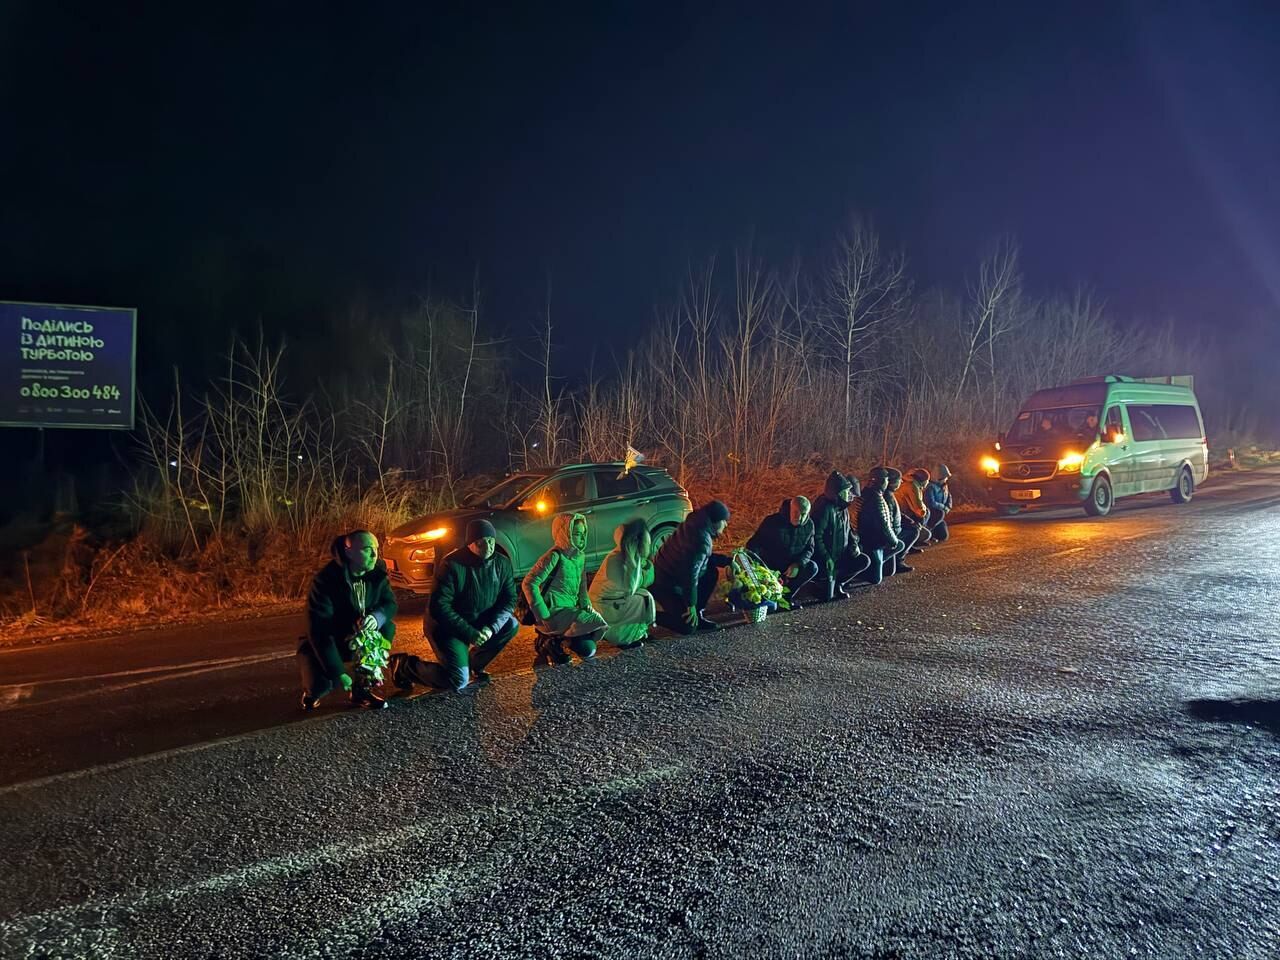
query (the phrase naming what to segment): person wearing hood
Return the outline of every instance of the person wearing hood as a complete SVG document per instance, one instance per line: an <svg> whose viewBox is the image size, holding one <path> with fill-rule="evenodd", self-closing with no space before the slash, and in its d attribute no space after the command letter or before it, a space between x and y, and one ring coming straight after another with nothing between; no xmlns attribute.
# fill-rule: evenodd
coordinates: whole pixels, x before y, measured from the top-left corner
<svg viewBox="0 0 1280 960"><path fill-rule="evenodd" d="M896 557L895 572L912 572L915 568L905 563L905 558L915 546L920 532L920 528L904 521L902 510L898 498L898 492L902 483L903 473L895 468L887 468L888 474L885 491L883 496L889 511L895 536L904 544L899 555Z"/></svg>
<svg viewBox="0 0 1280 960"><path fill-rule="evenodd" d="M564 648L565 642L583 660L595 657L598 639L608 627L607 622L592 606L585 574L585 551L588 534L587 521L585 515L564 513L555 517L552 524L554 545L537 562L523 580L522 588L539 636L537 647L539 658L562 664L570 659Z"/></svg>
<svg viewBox="0 0 1280 960"><path fill-rule="evenodd" d="M779 511L765 518L745 546L763 561L765 565L780 573L783 584L788 590L791 610L802 609L796 599L799 591L818 574L818 565L813 559L815 547L815 536L809 499L801 496L782 501Z"/></svg>
<svg viewBox="0 0 1280 960"><path fill-rule="evenodd" d="M906 475L905 480L895 492L896 500L902 516L904 539L910 539L914 535L911 552L921 552L926 544L932 539L926 520L928 511L924 501L924 494L930 479L928 471L922 468L916 468Z"/></svg>
<svg viewBox="0 0 1280 960"><path fill-rule="evenodd" d="M720 500L714 500L690 513L662 545L654 559L655 577L652 593L659 607L658 623L677 633L690 634L697 630L709 631L719 629L716 623L705 616L704 609L715 588L720 568L728 565L731 558L714 552L714 542L726 529L730 516L729 508Z"/></svg>
<svg viewBox="0 0 1280 960"><path fill-rule="evenodd" d="M849 511L850 504L860 493L857 479L833 470L825 481L823 494L813 504L813 516L815 543L814 557L820 582L819 596L828 601L848 597L847 587L850 581L868 568L870 560L863 554L858 536L851 529Z"/></svg>
<svg viewBox="0 0 1280 960"><path fill-rule="evenodd" d="M925 488L924 500L927 511L925 522L934 540L939 543L946 541L949 537L949 530L946 520L947 514L951 511L953 503L949 483L951 472L946 464L939 464L937 479L930 481Z"/></svg>
<svg viewBox="0 0 1280 960"><path fill-rule="evenodd" d="M368 530L356 530L334 539L330 549L332 559L314 577L309 591L307 605L307 633L296 652L303 687L301 705L304 710L314 710L322 697L337 687L349 692L351 705L368 709L381 709L387 706L386 700L371 691L371 678L360 668L353 641L362 631L376 630L389 642L394 638L397 603L387 575L385 563L378 557L378 539Z"/></svg>
<svg viewBox="0 0 1280 960"><path fill-rule="evenodd" d="M656 619L656 604L648 588L654 581L654 570L651 558L651 538L644 519L635 518L617 527L614 534L615 549L606 556L590 585L589 594L592 604L610 625L602 638L623 649L641 647Z"/></svg>
<svg viewBox="0 0 1280 960"><path fill-rule="evenodd" d="M858 527L862 545L870 562L865 574L866 580L872 584L879 584L885 576L893 575L898 570L898 559L906 553L906 546L896 534L889 502L893 499L887 488L890 475L889 469L878 465L871 471L867 486L863 489L859 510Z"/></svg>
<svg viewBox="0 0 1280 960"><path fill-rule="evenodd" d="M496 530L488 520L472 520L466 528L465 545L453 551L443 559L424 619L424 632L440 663L423 665L427 668L419 679L428 684L461 692L473 681L483 683L489 679L486 667L517 633L518 624L513 613L517 597L512 565L506 556L496 552Z"/></svg>

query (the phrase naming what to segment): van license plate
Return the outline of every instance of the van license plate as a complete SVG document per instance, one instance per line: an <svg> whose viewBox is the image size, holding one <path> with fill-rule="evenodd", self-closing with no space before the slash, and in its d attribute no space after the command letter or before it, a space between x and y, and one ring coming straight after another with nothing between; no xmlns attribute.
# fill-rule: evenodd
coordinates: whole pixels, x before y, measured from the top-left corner
<svg viewBox="0 0 1280 960"><path fill-rule="evenodd" d="M1034 500L1040 498L1042 492L1038 489L1030 489L1028 490L1016 490L1010 492L1011 498L1018 500Z"/></svg>

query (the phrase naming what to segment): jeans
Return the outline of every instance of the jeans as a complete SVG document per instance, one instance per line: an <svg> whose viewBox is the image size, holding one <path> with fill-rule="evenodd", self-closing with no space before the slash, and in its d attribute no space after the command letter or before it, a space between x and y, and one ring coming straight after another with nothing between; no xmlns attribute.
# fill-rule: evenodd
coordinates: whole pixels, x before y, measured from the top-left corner
<svg viewBox="0 0 1280 960"><path fill-rule="evenodd" d="M867 552L870 562L863 575L863 579L870 584L875 585L881 583L884 577L896 574L898 562L906 553L910 545L905 539L896 550L881 548L873 549Z"/></svg>
<svg viewBox="0 0 1280 960"><path fill-rule="evenodd" d="M687 598L685 583L678 584L659 575L660 579L656 579L650 590L659 608L657 623L677 633L692 634L697 628L697 623L689 624L684 621L684 613L692 606L700 615L714 591L719 576L718 569L709 565L700 576L697 586L697 597Z"/></svg>
<svg viewBox="0 0 1280 960"><path fill-rule="evenodd" d="M926 518L925 525L930 531L934 540L940 543L947 540L949 536L949 530L945 518L946 514L943 511L935 509L930 509L928 517Z"/></svg>
<svg viewBox="0 0 1280 960"><path fill-rule="evenodd" d="M451 634L438 625L428 636L428 640L439 661L438 665L422 661L423 669L419 674L432 686L460 691L469 684L472 671L481 672L502 650L515 635L518 628L514 615L508 613L493 636L485 642L472 646L469 641Z"/></svg>

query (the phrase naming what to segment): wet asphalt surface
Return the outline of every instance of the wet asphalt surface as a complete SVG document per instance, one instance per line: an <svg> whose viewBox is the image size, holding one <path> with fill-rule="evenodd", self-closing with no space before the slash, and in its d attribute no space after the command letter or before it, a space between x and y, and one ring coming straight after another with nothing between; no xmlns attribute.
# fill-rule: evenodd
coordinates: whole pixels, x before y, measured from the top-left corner
<svg viewBox="0 0 1280 960"><path fill-rule="evenodd" d="M0 957L846 957L1274 957L1280 955L1280 471L1215 480L1186 508L1156 497L1126 502L1104 521L1064 512L958 525L952 542L918 557L917 570L849 600L710 635L660 641L594 663L533 671L524 638L495 662L496 680L471 696L426 695L371 715L331 706L299 721L289 649L294 621L269 620L0 652L0 834ZM415 615L408 611L401 630L411 648Z"/></svg>

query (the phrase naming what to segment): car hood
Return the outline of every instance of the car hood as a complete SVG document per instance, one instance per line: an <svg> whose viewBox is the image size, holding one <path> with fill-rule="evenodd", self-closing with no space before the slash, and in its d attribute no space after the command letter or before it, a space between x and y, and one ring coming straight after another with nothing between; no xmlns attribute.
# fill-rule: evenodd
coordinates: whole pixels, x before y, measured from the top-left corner
<svg viewBox="0 0 1280 960"><path fill-rule="evenodd" d="M466 525L473 520L482 519L491 519L501 512L490 508L469 508L465 507L435 512L415 519L393 529L388 536L388 542L392 543L414 534L441 527L447 527L450 532L439 540L443 543L460 544L465 534Z"/></svg>

